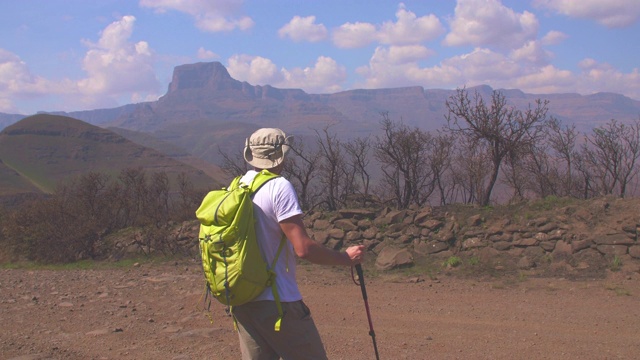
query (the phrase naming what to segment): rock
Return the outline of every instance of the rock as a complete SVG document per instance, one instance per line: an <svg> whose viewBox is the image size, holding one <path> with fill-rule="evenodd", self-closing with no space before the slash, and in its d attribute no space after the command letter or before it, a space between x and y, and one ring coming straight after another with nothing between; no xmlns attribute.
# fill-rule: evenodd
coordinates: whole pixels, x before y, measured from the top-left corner
<svg viewBox="0 0 640 360"><path fill-rule="evenodd" d="M388 220L388 224L393 224L400 223L405 219L407 212L406 210L395 210L390 212L385 216Z"/></svg>
<svg viewBox="0 0 640 360"><path fill-rule="evenodd" d="M312 231L311 234L310 234L313 239L323 244L325 244L329 238L329 232L325 230L322 230L318 231Z"/></svg>
<svg viewBox="0 0 640 360"><path fill-rule="evenodd" d="M556 241L555 244L554 248L552 249L554 255L570 255L574 252L572 244L570 244L564 241ZM545 249L545 250L550 251L552 250L550 250Z"/></svg>
<svg viewBox="0 0 640 360"><path fill-rule="evenodd" d="M346 233L344 240L347 242L354 242L361 239L362 237L362 235L360 231L350 231Z"/></svg>
<svg viewBox="0 0 640 360"><path fill-rule="evenodd" d="M389 270L400 267L404 267L408 266L413 265L413 257L410 252L406 249L401 249L390 247L385 247L380 253L377 257L375 265L378 270Z"/></svg>
<svg viewBox="0 0 640 360"><path fill-rule="evenodd" d="M438 220L433 219L429 219L419 224L419 226L428 228L429 230L434 231L435 231L442 227L444 224L443 222Z"/></svg>
<svg viewBox="0 0 640 360"><path fill-rule="evenodd" d="M636 245L634 246L630 246L628 250L630 256L637 259L640 259L640 246Z"/></svg>
<svg viewBox="0 0 640 360"><path fill-rule="evenodd" d="M477 215L470 216L467 220L467 225L472 226L479 226L483 221L483 219L481 215L477 214Z"/></svg>
<svg viewBox="0 0 640 360"><path fill-rule="evenodd" d="M345 235L345 233L342 229L332 228L333 229L329 229L329 237L336 239L343 239Z"/></svg>
<svg viewBox="0 0 640 360"><path fill-rule="evenodd" d="M324 219L316 219L313 225L313 229L318 230L324 230L328 229L331 225L331 224L328 220Z"/></svg>
<svg viewBox="0 0 640 360"><path fill-rule="evenodd" d="M423 242L421 241L414 245L414 251L419 254L424 255L432 254L448 250L448 246L446 243L438 241Z"/></svg>
<svg viewBox="0 0 640 360"><path fill-rule="evenodd" d="M370 210L366 209L341 209L337 212L344 218L354 218L359 219L372 218L376 215L375 211Z"/></svg>
<svg viewBox="0 0 640 360"><path fill-rule="evenodd" d="M527 270L532 268L536 265L534 261L529 258L525 256L521 258L520 259L517 264L517 267L522 270Z"/></svg>
<svg viewBox="0 0 640 360"><path fill-rule="evenodd" d="M480 238L474 237L472 238L467 239L463 242L462 247L465 249L478 248L486 246L485 245Z"/></svg>
<svg viewBox="0 0 640 360"><path fill-rule="evenodd" d="M538 245L539 241L538 239L531 237L527 237L529 238L524 238L518 241L516 245L518 246L522 246L527 247L534 246Z"/></svg>
<svg viewBox="0 0 640 360"><path fill-rule="evenodd" d="M615 234L610 234L599 236L594 237L594 242L598 245L634 245L635 241L629 237L626 233L619 233Z"/></svg>
<svg viewBox="0 0 640 360"><path fill-rule="evenodd" d="M597 245L596 249L603 254L608 255L622 255L627 254L628 250L628 246L624 245Z"/></svg>
<svg viewBox="0 0 640 360"><path fill-rule="evenodd" d="M374 239L376 236L378 232L377 228L367 228L362 234L362 236L366 239Z"/></svg>
<svg viewBox="0 0 640 360"><path fill-rule="evenodd" d="M579 240L571 242L571 251L572 253L576 253L591 246L592 242L591 240Z"/></svg>
<svg viewBox="0 0 640 360"><path fill-rule="evenodd" d="M340 220L336 220L333 224L333 226L339 229L341 229L348 232L348 231L352 231L357 230L357 225L356 225L351 221L347 219L338 219Z"/></svg>
<svg viewBox="0 0 640 360"><path fill-rule="evenodd" d="M414 223L419 224L423 222L429 218L432 214L434 210L430 207L423 208L423 209L417 213L414 219Z"/></svg>
<svg viewBox="0 0 640 360"><path fill-rule="evenodd" d="M503 251L508 250L512 247L512 243L507 241L499 241L493 243L493 248L497 249L495 250Z"/></svg>

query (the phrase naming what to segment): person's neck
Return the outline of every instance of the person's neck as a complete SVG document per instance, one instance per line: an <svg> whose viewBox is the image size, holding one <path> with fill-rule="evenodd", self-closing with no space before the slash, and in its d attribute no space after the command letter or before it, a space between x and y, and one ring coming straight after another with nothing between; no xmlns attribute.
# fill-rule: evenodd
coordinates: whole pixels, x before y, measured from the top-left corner
<svg viewBox="0 0 640 360"><path fill-rule="evenodd" d="M254 168L255 171L259 172L263 170L266 170L274 174L279 175L281 174L283 168L282 164L270 169L266 169Z"/></svg>

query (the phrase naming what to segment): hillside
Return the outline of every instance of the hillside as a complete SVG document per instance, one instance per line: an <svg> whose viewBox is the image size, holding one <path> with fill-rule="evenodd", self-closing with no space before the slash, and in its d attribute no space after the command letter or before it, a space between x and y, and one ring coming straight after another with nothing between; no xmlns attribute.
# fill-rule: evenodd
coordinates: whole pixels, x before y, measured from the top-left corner
<svg viewBox="0 0 640 360"><path fill-rule="evenodd" d="M426 89L418 86L399 88L375 89L358 89L329 94L309 94L299 89L279 89L268 85L258 86L233 79L220 62L181 65L176 67L166 94L156 101L106 109L68 113L72 117L105 127L109 126L144 132L180 147L205 161L219 163L217 149L244 139L256 127L279 127L296 136L309 135L331 124L332 130L344 138L376 134L380 129L381 112L388 112L391 119L429 131L441 128L445 123L446 101L456 90ZM513 89L502 89L509 103L523 110L538 99L549 100L549 114L568 124L575 124L579 131L587 132L613 118L623 123L637 120L640 113L640 102L618 94L601 93L587 96L576 94L529 94ZM477 91L485 97L494 90L486 85L468 89L472 93ZM232 136L220 136L221 127Z"/></svg>
<svg viewBox="0 0 640 360"><path fill-rule="evenodd" d="M215 181L203 172L167 156L157 151L132 142L114 132L68 117L53 115L39 114L24 119L4 129L0 134L0 159L4 165L0 174L0 195L28 189L28 183L44 192L51 192L60 181L89 171L103 172L115 176L124 168L142 168L150 172L163 171L172 179L182 172L186 174L197 187L211 187Z"/></svg>

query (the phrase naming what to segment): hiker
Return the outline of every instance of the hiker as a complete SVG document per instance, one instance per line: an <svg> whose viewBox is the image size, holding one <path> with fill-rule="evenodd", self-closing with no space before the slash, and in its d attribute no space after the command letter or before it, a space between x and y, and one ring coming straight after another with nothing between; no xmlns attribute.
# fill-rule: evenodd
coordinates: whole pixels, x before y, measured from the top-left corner
<svg viewBox="0 0 640 360"><path fill-rule="evenodd" d="M308 308L304 303L296 281L296 260L294 255L316 264L350 266L361 263L365 250L363 245L348 247L344 253L329 249L314 241L308 236L302 220L302 211L292 184L282 176L265 183L254 195L253 200L257 239L268 259L275 258L283 233L288 240L275 267L277 288L284 314L280 330L274 332L274 323L279 315L273 293L269 288L251 302L233 307L233 312L238 324L240 346L243 359L327 359L326 353L319 334ZM266 170L275 174L281 174L286 155L291 145L292 137L287 137L282 130L274 128L263 128L254 132L246 141L244 151L244 158L254 169L247 172L241 179L241 183L249 184L259 171Z"/></svg>

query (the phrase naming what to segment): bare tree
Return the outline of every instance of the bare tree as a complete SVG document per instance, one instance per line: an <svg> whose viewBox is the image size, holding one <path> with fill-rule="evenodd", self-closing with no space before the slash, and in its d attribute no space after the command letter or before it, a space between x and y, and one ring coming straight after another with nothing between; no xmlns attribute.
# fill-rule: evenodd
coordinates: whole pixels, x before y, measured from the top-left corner
<svg viewBox="0 0 640 360"><path fill-rule="evenodd" d="M454 183L446 180L446 175L452 171L452 156L454 149L455 141L452 135L440 133L437 136L433 137L433 141L429 144L431 149L428 153L428 161L433 177L433 185L438 191L441 205L445 205L450 197L454 187Z"/></svg>
<svg viewBox="0 0 640 360"><path fill-rule="evenodd" d="M368 168L370 161L370 153L372 145L369 137L366 138L356 138L349 141L344 144L348 157L348 164L355 178L357 178L360 186L355 189L357 192L359 189L363 202L368 198L371 178Z"/></svg>
<svg viewBox="0 0 640 360"><path fill-rule="evenodd" d="M486 144L461 136L457 135L454 156L452 175L452 182L455 188L452 197L452 201L459 201L460 198L464 204L478 203L479 199L483 197L484 185L484 179L487 177L491 167L490 155Z"/></svg>
<svg viewBox="0 0 640 360"><path fill-rule="evenodd" d="M336 134L329 131L329 125L320 132L316 130L317 144L320 151L320 167L319 178L323 188L323 202L326 206L327 210L333 211L343 206L347 195L353 192L353 179L354 173L347 171L343 151L343 147L342 142L338 139Z"/></svg>
<svg viewBox="0 0 640 360"><path fill-rule="evenodd" d="M321 194L319 187L318 173L321 154L319 150L309 150L302 141L296 139L289 153L289 157L285 163L283 173L292 183L296 189L301 205L304 210L309 210L315 207Z"/></svg>
<svg viewBox="0 0 640 360"><path fill-rule="evenodd" d="M493 91L490 104L486 104L481 95L476 91L472 101L466 89L457 89L456 93L446 101L448 130L467 138L469 143L485 144L491 161L491 169L488 177L484 182L484 189L478 202L482 205L488 205L502 165L506 157L510 154L516 154L515 149L531 144L537 140L541 125L546 117L548 101L536 100L536 107L523 111L507 106L506 97L499 91Z"/></svg>
<svg viewBox="0 0 640 360"><path fill-rule="evenodd" d="M381 122L383 132L374 145L374 156L380 162L383 175L381 182L391 193L397 208L402 209L406 208L411 204L423 205L434 190L434 184L432 170L428 163L428 155L429 145L432 141L431 135L416 128L412 129L401 123L395 123L389 118L388 113L381 113L383 118Z"/></svg>
<svg viewBox="0 0 640 360"><path fill-rule="evenodd" d="M555 160L557 168L558 196L572 196L579 197L579 173L576 168L576 158L578 154L577 145L577 140L578 134L575 124L568 126L563 126L558 119L551 117L544 127L544 139L549 145L550 156Z"/></svg>
<svg viewBox="0 0 640 360"><path fill-rule="evenodd" d="M241 151L235 151L232 155L223 151L218 145L218 152L222 159L221 169L228 175L233 178L239 175L245 174L249 169L249 165L244 159Z"/></svg>
<svg viewBox="0 0 640 360"><path fill-rule="evenodd" d="M616 194L623 198L626 194L628 185L636 176L638 171L636 165L640 152L640 119L629 125L622 124L613 119L609 123L593 130L593 134L586 137L587 144L583 147L584 157L594 171L600 190L603 194Z"/></svg>

